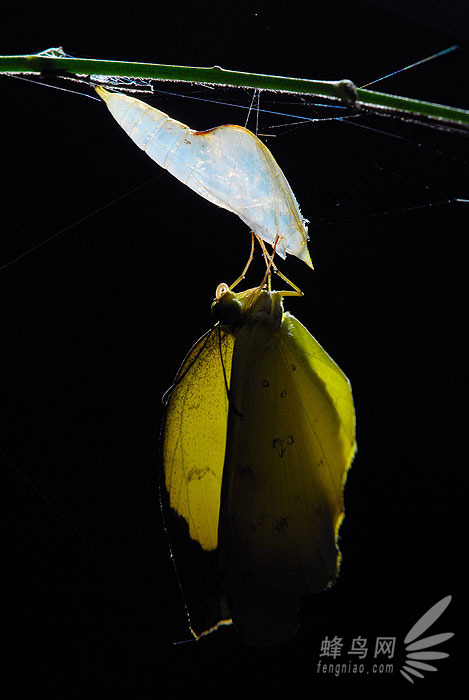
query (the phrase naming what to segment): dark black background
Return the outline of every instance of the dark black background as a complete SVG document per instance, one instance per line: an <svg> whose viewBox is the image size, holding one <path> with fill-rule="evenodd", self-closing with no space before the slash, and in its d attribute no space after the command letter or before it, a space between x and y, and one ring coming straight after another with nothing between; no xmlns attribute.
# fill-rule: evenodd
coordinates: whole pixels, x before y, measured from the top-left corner
<svg viewBox="0 0 469 700"><path fill-rule="evenodd" d="M386 118L362 118L358 123L380 132L329 120L284 130L268 144L286 174L310 223L310 246L315 272L291 257L280 267L306 294L286 303L351 378L356 403L358 451L346 488L346 517L341 530L342 572L336 587L305 604L299 637L284 648L258 652L243 648L230 628L199 643L171 644L188 638L184 613L162 526L157 495L158 432L162 414L161 399L188 348L210 325L209 309L217 283L237 277L249 252L249 231L236 217L207 203L165 174L155 165L122 133L100 102L1 76L1 266L70 225L69 230L1 271L2 491L7 512L2 550L6 660L20 698L24 682L52 696L152 698L172 692L301 692L305 680L310 694L352 687L360 691L412 688L397 671L391 676L320 676L316 669L323 637L367 637L371 654L376 636L396 636L399 644L418 617L447 594L455 598L434 631L454 631L465 602L458 590L466 544L460 516L465 507L466 444L464 314L468 204L444 203L455 197L468 198L467 137ZM50 3L39 11L22 9L2 18L1 54L30 53L60 45L72 55L206 66L323 79L351 78L359 86L458 42L459 50L377 84L375 89L467 108L468 33L459 4L421 3L390 11L384 2L332 2L323 5L251 3L125 7ZM228 122L244 123L245 114L234 108L179 98L155 104L198 130ZM438 672L416 683L444 688L456 672L457 637L446 645L451 657L438 662ZM278 95L272 108L290 112ZM234 96L217 90L214 98L229 101ZM116 203L111 202L139 185L144 186ZM184 86L163 86L184 94ZM43 497L18 472L31 480Z"/></svg>

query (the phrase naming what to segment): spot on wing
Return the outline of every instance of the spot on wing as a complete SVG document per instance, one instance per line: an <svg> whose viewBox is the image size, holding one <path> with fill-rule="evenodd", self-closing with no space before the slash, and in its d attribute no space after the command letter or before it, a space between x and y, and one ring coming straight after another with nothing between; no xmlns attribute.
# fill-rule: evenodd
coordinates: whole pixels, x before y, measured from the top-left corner
<svg viewBox="0 0 469 700"><path fill-rule="evenodd" d="M277 452L282 459L287 448L294 443L294 439L292 435L287 436L282 438L274 438L273 441L272 446Z"/></svg>
<svg viewBox="0 0 469 700"><path fill-rule="evenodd" d="M194 468L187 473L187 481L189 482L193 480L200 480L206 476L210 474L213 476L215 476L214 472L208 468Z"/></svg>
<svg viewBox="0 0 469 700"><path fill-rule="evenodd" d="M289 525L288 520L289 522L289 516L283 516L277 520L275 524L275 528L278 533L281 534L286 534Z"/></svg>

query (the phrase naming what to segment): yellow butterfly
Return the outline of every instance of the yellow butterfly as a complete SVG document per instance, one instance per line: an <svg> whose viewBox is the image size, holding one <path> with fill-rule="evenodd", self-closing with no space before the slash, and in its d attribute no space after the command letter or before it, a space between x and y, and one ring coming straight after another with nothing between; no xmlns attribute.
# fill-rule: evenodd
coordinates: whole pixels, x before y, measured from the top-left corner
<svg viewBox="0 0 469 700"><path fill-rule="evenodd" d="M170 392L161 434L163 473L161 494L166 525L193 635L198 638L224 624L232 623L243 640L249 645L262 646L284 642L297 632L299 608L304 597L328 587L338 576L340 555L337 544L338 531L343 515L343 490L347 471L355 453L355 416L351 387L346 376L299 321L283 309L282 292L272 292L260 287L236 294L222 284L211 309L216 323L192 348L180 369Z"/></svg>

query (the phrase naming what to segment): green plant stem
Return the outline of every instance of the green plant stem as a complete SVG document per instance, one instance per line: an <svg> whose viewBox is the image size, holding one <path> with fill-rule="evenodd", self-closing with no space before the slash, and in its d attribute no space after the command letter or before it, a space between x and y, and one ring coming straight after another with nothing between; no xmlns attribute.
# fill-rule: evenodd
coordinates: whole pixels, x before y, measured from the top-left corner
<svg viewBox="0 0 469 700"><path fill-rule="evenodd" d="M357 88L349 80L329 81L321 81L226 70L217 66L209 68L91 59L74 58L64 55L60 49L51 49L39 54L11 56L0 56L0 73L27 74L36 73L58 72L75 75L141 78L182 82L214 84L319 96L347 104L358 110L402 114L458 126L463 129L469 129L469 111L453 107Z"/></svg>

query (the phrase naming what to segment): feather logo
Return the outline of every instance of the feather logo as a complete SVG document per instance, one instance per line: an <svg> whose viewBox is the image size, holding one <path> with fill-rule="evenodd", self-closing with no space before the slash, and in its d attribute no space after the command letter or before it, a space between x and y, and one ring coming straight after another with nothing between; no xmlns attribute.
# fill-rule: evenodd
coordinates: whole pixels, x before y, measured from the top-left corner
<svg viewBox="0 0 469 700"><path fill-rule="evenodd" d="M423 672L428 671L438 671L436 667L428 662L448 657L449 653L433 650L432 648L450 639L454 634L450 632L437 634L421 638L421 635L427 631L442 614L446 609L451 601L452 596L446 596L427 611L415 624L408 633L404 640L406 655L406 659L400 673L411 683L415 682L412 677L424 678Z"/></svg>

